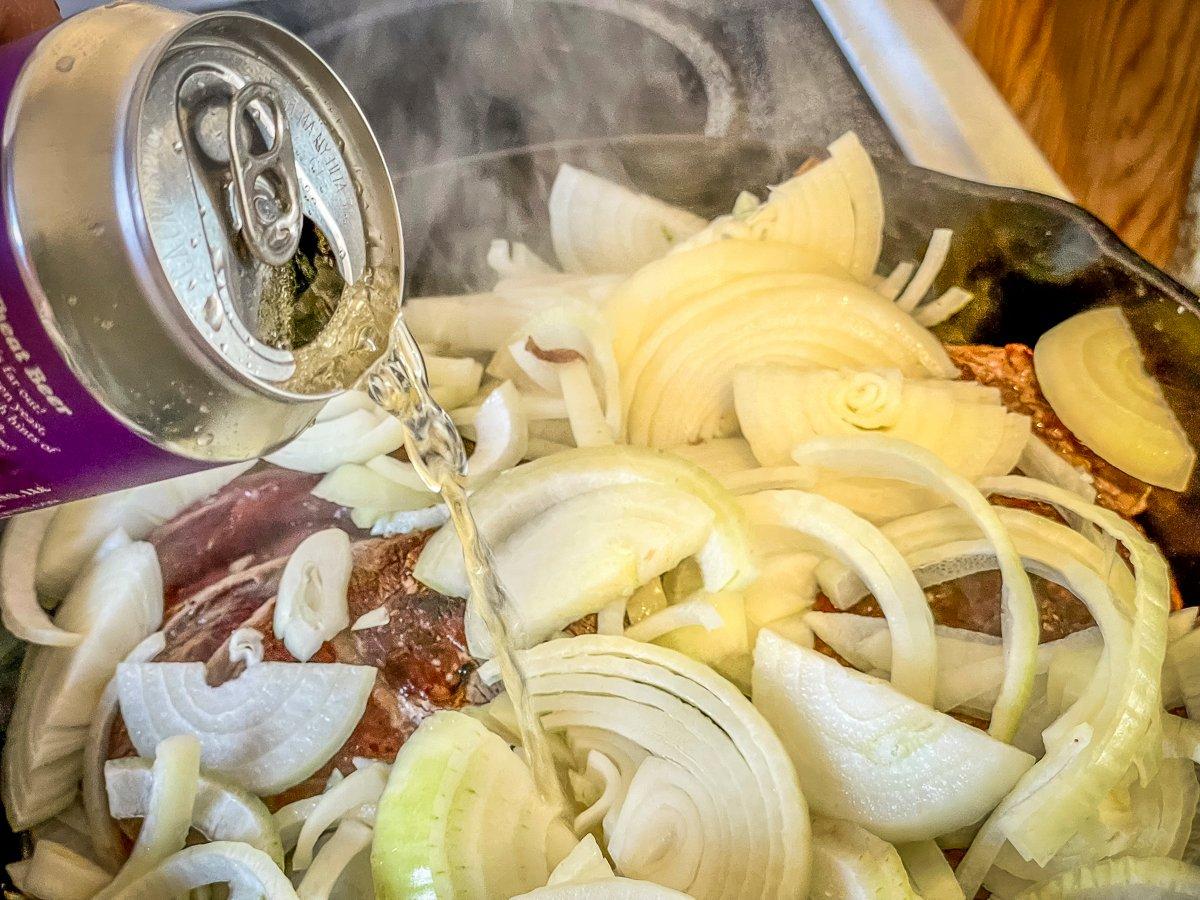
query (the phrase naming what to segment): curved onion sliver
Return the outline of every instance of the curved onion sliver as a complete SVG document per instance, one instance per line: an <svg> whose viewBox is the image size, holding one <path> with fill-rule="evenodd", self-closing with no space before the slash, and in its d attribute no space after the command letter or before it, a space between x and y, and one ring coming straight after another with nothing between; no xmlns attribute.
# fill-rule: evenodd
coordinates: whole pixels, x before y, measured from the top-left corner
<svg viewBox="0 0 1200 900"><path fill-rule="evenodd" d="M121 896L128 886L156 867L164 860L184 847L193 817L193 810L199 783L200 743L191 735L176 735L165 739L157 745L146 794L140 806L144 812L144 821L136 842L125 864L97 899L109 900Z"/></svg>
<svg viewBox="0 0 1200 900"><path fill-rule="evenodd" d="M283 847L271 814L261 800L229 781L206 773L199 774L190 825L210 840L227 840L244 842L265 853L282 867L284 859ZM113 819L145 819L152 808L155 775L153 771L153 761L138 757L108 760L104 767L108 809Z"/></svg>
<svg viewBox="0 0 1200 900"><path fill-rule="evenodd" d="M71 896L92 897L101 891L111 880L111 875L92 861L67 847L49 839L42 838L35 841L32 855L29 859L8 865L8 872L15 885L23 894L34 897L60 897L65 889L72 891Z"/></svg>
<svg viewBox="0 0 1200 900"><path fill-rule="evenodd" d="M784 526L819 540L826 551L856 571L878 601L892 633L892 683L899 690L922 703L933 704L937 679L937 657L933 618L925 594L900 553L877 528L840 505L819 496L798 491L766 491L743 498L741 503L752 519Z"/></svg>
<svg viewBox="0 0 1200 900"><path fill-rule="evenodd" d="M297 871L305 869L312 863L314 850L318 839L323 833L348 814L361 807L377 803L386 785L390 767L381 763L373 762L347 776L325 792L307 816L298 837L292 859L292 868Z"/></svg>
<svg viewBox="0 0 1200 900"><path fill-rule="evenodd" d="M326 900L344 871L357 856L370 847L373 833L369 826L355 818L346 818L341 821L333 835L326 841L308 867L297 891L300 900Z"/></svg>
<svg viewBox="0 0 1200 900"><path fill-rule="evenodd" d="M1012 541L993 509L974 486L952 471L930 451L901 440L880 435L813 439L796 448L792 458L801 465L814 465L871 477L895 478L938 492L970 515L996 551L1002 582L1001 606L1006 665L1005 678L993 712L989 733L1003 740L1011 739L1016 730L1032 689L1040 630L1040 619L1031 584Z"/></svg>
<svg viewBox="0 0 1200 900"><path fill-rule="evenodd" d="M200 740L204 769L226 777L260 796L272 795L311 776L344 742L362 716L377 670L367 666L265 662L247 669L239 677L215 687L207 685L203 663L123 663L118 667L117 679L120 707L132 741L141 755L151 755L159 741L173 734L192 734Z"/></svg>
<svg viewBox="0 0 1200 900"><path fill-rule="evenodd" d="M618 637L584 636L546 643L521 654L529 692L547 730L561 735L575 752L600 750L630 777L621 806L606 816L604 832L618 871L690 893L697 898L751 896L768 898L805 896L808 875L808 817L792 766L772 730L738 690L707 667L671 650ZM494 705L506 706L504 696Z"/></svg>
<svg viewBox="0 0 1200 900"><path fill-rule="evenodd" d="M495 473L514 466L524 458L528 444L528 423L525 417L520 396L511 382L504 382L487 395L473 419L476 434L475 447L468 461L468 473L474 484Z"/></svg>
<svg viewBox="0 0 1200 900"><path fill-rule="evenodd" d="M297 900L297 895L290 881L268 855L242 842L230 841L218 841L184 848L173 854L113 896L112 900L138 900L149 897L172 897L215 883L228 884L230 900L260 900L265 897L275 900Z"/></svg>
<svg viewBox="0 0 1200 900"><path fill-rule="evenodd" d="M1023 900L1087 900L1098 896L1127 897L1188 897L1200 894L1200 868L1169 858L1151 858L1121 857L1071 871L1032 888L1021 896Z"/></svg>
<svg viewBox="0 0 1200 900"><path fill-rule="evenodd" d="M817 896L832 897L877 897L892 900L922 900L912 889L902 860L895 847L852 822L816 817L813 824L813 889Z"/></svg>
<svg viewBox="0 0 1200 900"><path fill-rule="evenodd" d="M70 632L56 626L39 602L36 587L36 571L39 551L57 509L43 509L15 516L7 522L0 537L0 619L7 630L20 639L33 644L68 647L77 645L82 638L80 634Z"/></svg>
<svg viewBox="0 0 1200 900"><path fill-rule="evenodd" d="M349 625L347 593L353 562L349 536L339 528L328 528L310 535L299 544L288 559L281 574L274 607L273 630L275 637L281 639L290 654L300 662L307 662L323 644Z"/></svg>
<svg viewBox="0 0 1200 900"><path fill-rule="evenodd" d="M111 733L118 710L118 699L115 673L102 693L86 735L83 752L83 776L81 797L88 824L89 837L100 861L115 870L126 856L121 836L109 812L104 771L109 752ZM151 660L165 649L165 635L160 630L146 637L125 657L124 662L143 662Z"/></svg>
<svg viewBox="0 0 1200 900"><path fill-rule="evenodd" d="M1161 672L1166 650L1170 595L1169 568L1160 551L1131 524L1112 512L1087 503L1068 490L1027 478L1013 476L986 480L980 487L989 492L1046 502L1096 525L1124 545L1129 552L1136 584L1132 618L1123 641L1106 642L1109 689L1087 724L1080 725L1090 737L1088 741L1058 740L987 820L955 873L968 896L979 887L1006 839L1026 858L1044 865L1067 842L1108 793L1137 766L1151 772L1162 750Z"/></svg>
<svg viewBox="0 0 1200 900"><path fill-rule="evenodd" d="M619 877L545 886L520 895L512 900L688 900L689 895L651 882Z"/></svg>

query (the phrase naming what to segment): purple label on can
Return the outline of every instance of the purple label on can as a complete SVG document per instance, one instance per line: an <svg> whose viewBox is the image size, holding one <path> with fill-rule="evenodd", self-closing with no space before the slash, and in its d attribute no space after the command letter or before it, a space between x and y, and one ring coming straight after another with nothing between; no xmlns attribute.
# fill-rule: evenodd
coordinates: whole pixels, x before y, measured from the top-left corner
<svg viewBox="0 0 1200 900"><path fill-rule="evenodd" d="M20 270L5 209L0 217L0 516L151 482L205 468L203 464L172 454L134 433L107 410L78 379L47 331ZM13 89L22 68L44 31L0 47L0 124L5 120Z"/></svg>

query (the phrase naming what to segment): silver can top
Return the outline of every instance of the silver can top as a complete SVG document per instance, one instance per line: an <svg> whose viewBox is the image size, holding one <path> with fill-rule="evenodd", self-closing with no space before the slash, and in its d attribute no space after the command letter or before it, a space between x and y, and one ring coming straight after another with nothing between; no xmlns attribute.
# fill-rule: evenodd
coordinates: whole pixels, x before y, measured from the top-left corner
<svg viewBox="0 0 1200 900"><path fill-rule="evenodd" d="M152 70L136 117L134 175L146 229L179 311L215 357L268 392L309 397L327 394L351 385L386 347L388 328L398 309L402 259L390 181L379 150L356 105L333 73L295 37L259 18L238 14L217 14L198 18L170 39Z"/></svg>

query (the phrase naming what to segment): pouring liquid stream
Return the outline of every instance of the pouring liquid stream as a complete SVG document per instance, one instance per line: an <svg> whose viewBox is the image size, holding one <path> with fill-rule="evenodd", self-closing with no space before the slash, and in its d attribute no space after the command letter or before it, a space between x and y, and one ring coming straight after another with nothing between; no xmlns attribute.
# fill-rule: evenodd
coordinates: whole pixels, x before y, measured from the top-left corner
<svg viewBox="0 0 1200 900"><path fill-rule="evenodd" d="M430 395L424 362L413 339L398 317L393 332L391 348L366 376L367 391L372 400L398 418L403 425L408 456L423 481L441 496L461 544L470 590L469 600L486 625L493 644L503 684L514 709L518 733L540 796L563 816L568 809L550 745L527 690L527 684L511 638L516 609L495 574L495 564L490 547L479 531L467 502L465 484L467 457L462 440L449 416Z"/></svg>

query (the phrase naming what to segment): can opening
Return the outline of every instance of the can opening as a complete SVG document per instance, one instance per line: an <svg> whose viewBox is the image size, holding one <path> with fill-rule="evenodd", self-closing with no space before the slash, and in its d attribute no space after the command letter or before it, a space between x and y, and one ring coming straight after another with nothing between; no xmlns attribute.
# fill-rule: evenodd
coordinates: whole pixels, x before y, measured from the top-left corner
<svg viewBox="0 0 1200 900"><path fill-rule="evenodd" d="M256 337L267 345L286 350L295 350L312 342L330 321L340 302L346 282L339 268L337 258L326 235L313 220L304 216L298 248L289 262L271 269L263 283L256 326Z"/></svg>

